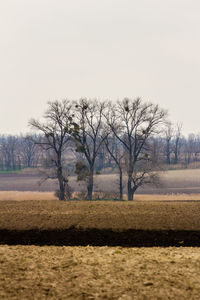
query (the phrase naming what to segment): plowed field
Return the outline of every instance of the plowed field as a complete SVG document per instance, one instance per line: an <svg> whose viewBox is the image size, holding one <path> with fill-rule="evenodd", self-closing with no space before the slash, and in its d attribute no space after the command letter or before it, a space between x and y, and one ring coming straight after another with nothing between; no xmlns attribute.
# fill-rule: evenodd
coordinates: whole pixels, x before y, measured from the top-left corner
<svg viewBox="0 0 200 300"><path fill-rule="evenodd" d="M176 299L188 300L199 299L200 291L200 248L147 248L93 247L57 247L53 246L49 247L25 246L0 246L0 299L79 299L134 299L138 300L147 299L155 300Z"/></svg>

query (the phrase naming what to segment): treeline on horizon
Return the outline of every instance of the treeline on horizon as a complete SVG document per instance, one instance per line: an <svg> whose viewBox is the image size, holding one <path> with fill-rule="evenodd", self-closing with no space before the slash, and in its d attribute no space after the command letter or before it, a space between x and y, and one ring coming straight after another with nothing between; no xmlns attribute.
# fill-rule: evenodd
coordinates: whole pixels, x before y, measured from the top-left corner
<svg viewBox="0 0 200 300"><path fill-rule="evenodd" d="M180 125L169 124L169 127L157 137L151 138L151 142L156 161L170 169L171 168L181 167L186 168L191 164L200 162L200 134L189 134L187 138L182 134ZM48 167L48 158L49 154L45 151L41 151L41 148L34 141L39 140L43 137L39 135L28 133L26 134L13 135L11 134L0 134L0 171L14 171L26 168ZM98 152L95 167L96 172L108 172L113 173L115 170L115 163L113 159L106 150L104 145ZM74 160L79 157L79 153L70 150L66 157L67 158L69 153L69 161L72 156Z"/></svg>
<svg viewBox="0 0 200 300"><path fill-rule="evenodd" d="M157 105L151 103L143 102L140 98L134 99L125 99L116 103L85 99L77 101L71 101L67 100L50 102L41 122L32 118L28 124L39 132L23 135L0 135L0 171L14 171L26 168L42 168L55 171L46 176L53 179L53 173L55 178L59 179L58 172L58 163L64 184L66 186L68 176L76 174L79 180L91 181L93 186L93 175L103 173L124 173L129 176L132 192L131 198L138 187L144 183L152 183L154 180L147 180L151 173L163 168L187 167L192 163L200 162L200 135L191 134L187 137L183 136L181 125L177 124L173 125L167 118L167 113ZM56 154L60 148L60 157ZM143 173L142 181L140 178ZM90 199L92 194L90 190Z"/></svg>

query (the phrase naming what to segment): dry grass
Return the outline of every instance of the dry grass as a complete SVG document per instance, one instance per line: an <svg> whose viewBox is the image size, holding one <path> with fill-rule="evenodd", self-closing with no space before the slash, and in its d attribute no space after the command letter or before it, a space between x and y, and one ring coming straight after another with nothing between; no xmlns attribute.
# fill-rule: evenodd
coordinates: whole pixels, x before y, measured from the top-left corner
<svg viewBox="0 0 200 300"><path fill-rule="evenodd" d="M199 248L148 248L76 247L53 247L19 246L0 246L0 299L79 299L138 299L136 300L149 299L155 300L158 299L177 299L188 300L199 299L200 291L200 252Z"/></svg>
<svg viewBox="0 0 200 300"><path fill-rule="evenodd" d="M6 200L17 201L34 200L34 201L47 200L55 200L57 199L54 194L53 192L32 192L24 191L26 192L14 191L0 191L0 201L8 201Z"/></svg>
<svg viewBox="0 0 200 300"><path fill-rule="evenodd" d="M164 194L166 195L158 194L137 194L135 197L135 201L169 201L173 202L178 201L200 201L200 194L183 194L185 193L179 194L175 194L171 193L173 194Z"/></svg>
<svg viewBox="0 0 200 300"><path fill-rule="evenodd" d="M9 201L7 200L16 201L25 201L27 200L32 201L53 200L57 200L57 199L54 194L54 192L45 192L23 191L25 192L19 191L0 191L0 201ZM200 201L200 194L183 194L185 193L179 194L175 194L171 193L173 194L136 194L135 197L134 201L138 202L139 201L143 202L144 201ZM112 193L103 193L99 192L98 194L97 192L93 194L93 198L108 199L114 199L116 195ZM76 198L81 199L82 193L80 192L75 192L72 194L72 198ZM125 193L123 196L123 200L127 200L127 196Z"/></svg>

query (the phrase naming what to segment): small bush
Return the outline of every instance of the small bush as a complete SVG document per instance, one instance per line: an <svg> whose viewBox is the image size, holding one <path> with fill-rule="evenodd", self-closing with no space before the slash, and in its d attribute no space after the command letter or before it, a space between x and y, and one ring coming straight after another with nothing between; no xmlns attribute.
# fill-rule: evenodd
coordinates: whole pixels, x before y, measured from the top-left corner
<svg viewBox="0 0 200 300"><path fill-rule="evenodd" d="M66 183L65 190L65 200L70 200L72 197L73 190L68 183ZM60 190L56 190L54 194L59 200L60 197Z"/></svg>

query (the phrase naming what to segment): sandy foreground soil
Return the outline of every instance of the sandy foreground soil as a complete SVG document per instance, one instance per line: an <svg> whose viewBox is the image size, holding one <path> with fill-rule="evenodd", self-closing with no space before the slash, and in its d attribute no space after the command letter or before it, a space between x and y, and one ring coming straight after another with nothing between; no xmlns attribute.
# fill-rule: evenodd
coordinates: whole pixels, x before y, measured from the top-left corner
<svg viewBox="0 0 200 300"><path fill-rule="evenodd" d="M0 299L188 299L199 299L200 291L200 248L131 248L109 247L57 247L53 246L49 247L25 246L8 246L0 246Z"/></svg>

